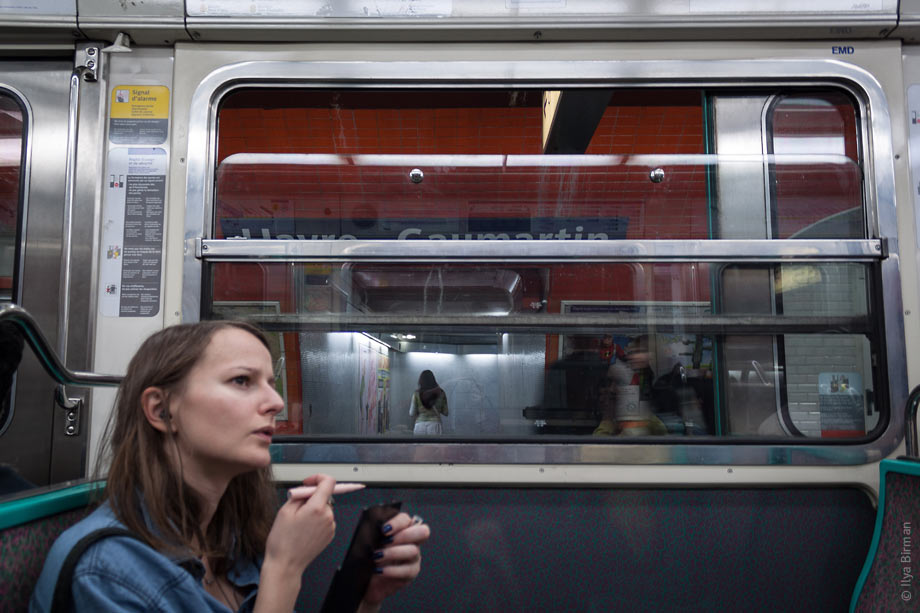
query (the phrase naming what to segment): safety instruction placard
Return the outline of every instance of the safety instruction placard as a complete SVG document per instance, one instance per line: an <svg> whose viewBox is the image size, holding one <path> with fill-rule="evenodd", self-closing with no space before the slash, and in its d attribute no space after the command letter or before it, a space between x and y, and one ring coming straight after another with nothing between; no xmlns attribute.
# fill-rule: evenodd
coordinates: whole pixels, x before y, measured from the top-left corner
<svg viewBox="0 0 920 613"><path fill-rule="evenodd" d="M166 86L148 85L117 85L112 89L110 111L109 140L115 144L146 144L151 145L165 143L168 135L169 99L169 90Z"/></svg>
<svg viewBox="0 0 920 613"><path fill-rule="evenodd" d="M103 244L104 256L101 260L99 304L103 315L121 317L150 317L159 313L167 162L166 150L158 148L115 148L108 155L103 223Z"/></svg>

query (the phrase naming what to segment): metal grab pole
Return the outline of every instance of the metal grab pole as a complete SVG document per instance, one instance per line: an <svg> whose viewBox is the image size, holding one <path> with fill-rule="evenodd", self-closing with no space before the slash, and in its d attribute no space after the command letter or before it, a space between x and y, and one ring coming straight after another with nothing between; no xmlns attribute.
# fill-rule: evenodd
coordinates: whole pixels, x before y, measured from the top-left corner
<svg viewBox="0 0 920 613"><path fill-rule="evenodd" d="M71 263L70 253L72 240L73 212L76 175L76 162L78 139L77 135L80 105L81 82L88 69L84 66L76 66L73 71L70 80L70 94L68 119L66 161L65 166L65 199L63 215L61 255L61 267L59 287L59 295L62 302L58 322L58 354L65 365L67 360L70 307Z"/></svg>
<svg viewBox="0 0 920 613"><path fill-rule="evenodd" d="M81 81L96 82L99 65L99 49L95 46L89 46L79 51L70 80L67 145L65 169L65 198L62 225L61 256L59 295L61 301L58 322L58 354L61 364L66 372L70 323L71 250L73 227L73 218L81 92ZM79 435L79 416L83 403L82 398L70 398L62 381L55 389L55 402L67 411L65 431L68 436Z"/></svg>

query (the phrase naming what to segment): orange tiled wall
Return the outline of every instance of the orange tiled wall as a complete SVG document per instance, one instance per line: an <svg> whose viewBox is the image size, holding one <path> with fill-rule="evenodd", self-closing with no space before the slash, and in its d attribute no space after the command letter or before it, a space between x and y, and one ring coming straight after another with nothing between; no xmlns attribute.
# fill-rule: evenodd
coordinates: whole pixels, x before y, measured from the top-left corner
<svg viewBox="0 0 920 613"><path fill-rule="evenodd" d="M243 166L226 164L219 169L217 218L343 218L483 217L608 215L628 218L626 238L708 238L709 232L706 175L703 165L664 166L666 179L651 186L645 166L618 165L593 172L529 169L425 168L425 181L419 186L406 181L406 167L306 166ZM496 105L493 94L483 93L460 97L448 92L417 94L343 93L339 99L321 92L244 92L220 109L218 161L239 153L415 154L424 166L424 154L540 155L542 122L539 92L522 92L519 98ZM603 116L586 153L629 156L647 154L704 154L704 123L701 91L618 92ZM687 266L649 268L640 281L628 268L585 264L550 267L548 311L558 312L562 300L709 300L709 276L702 268L690 279ZM794 168L779 172L777 198L783 212L780 230L784 237L830 214L859 203L859 177L828 168L813 173L803 188ZM254 299L275 296L290 310L290 277L275 279L253 267L242 281L229 282L230 275L215 275L215 298ZM806 114L788 114L779 129L819 134L832 130L848 133L847 152L855 160L855 118L845 112L827 125Z"/></svg>

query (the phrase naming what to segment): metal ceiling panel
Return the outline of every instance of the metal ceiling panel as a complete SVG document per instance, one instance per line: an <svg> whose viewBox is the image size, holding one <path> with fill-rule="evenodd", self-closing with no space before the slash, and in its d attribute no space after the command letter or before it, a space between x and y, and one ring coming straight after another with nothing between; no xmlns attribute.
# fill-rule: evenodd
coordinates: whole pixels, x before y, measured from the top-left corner
<svg viewBox="0 0 920 613"><path fill-rule="evenodd" d="M307 0L295 3L283 0L195 0L186 2L188 30L193 40L297 41L376 40L656 40L809 38L813 39L858 38L885 38L897 24L898 0L815 0L808 3L786 0L765 3L752 0L650 0L641 4L627 0L455 0Z"/></svg>

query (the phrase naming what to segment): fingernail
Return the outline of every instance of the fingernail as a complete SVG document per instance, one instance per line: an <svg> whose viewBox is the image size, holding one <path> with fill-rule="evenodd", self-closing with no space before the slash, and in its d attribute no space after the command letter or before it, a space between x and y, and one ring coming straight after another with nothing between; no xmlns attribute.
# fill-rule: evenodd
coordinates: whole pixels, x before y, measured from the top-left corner
<svg viewBox="0 0 920 613"><path fill-rule="evenodd" d="M379 567L375 567L374 572L376 574L382 574L383 572L383 568Z"/></svg>
<svg viewBox="0 0 920 613"><path fill-rule="evenodd" d="M378 560L376 559L381 559L384 555L383 551L378 550L373 553L373 559Z"/></svg>
<svg viewBox="0 0 920 613"><path fill-rule="evenodd" d="M382 528L382 534L386 534L393 530L391 524L385 524Z"/></svg>
<svg viewBox="0 0 920 613"><path fill-rule="evenodd" d="M393 538L391 535L390 537L386 537L383 541L384 544L390 544L393 542Z"/></svg>
<svg viewBox="0 0 920 613"><path fill-rule="evenodd" d="M412 524L415 525L419 524L424 522L423 518L417 515L414 515L412 519Z"/></svg>

